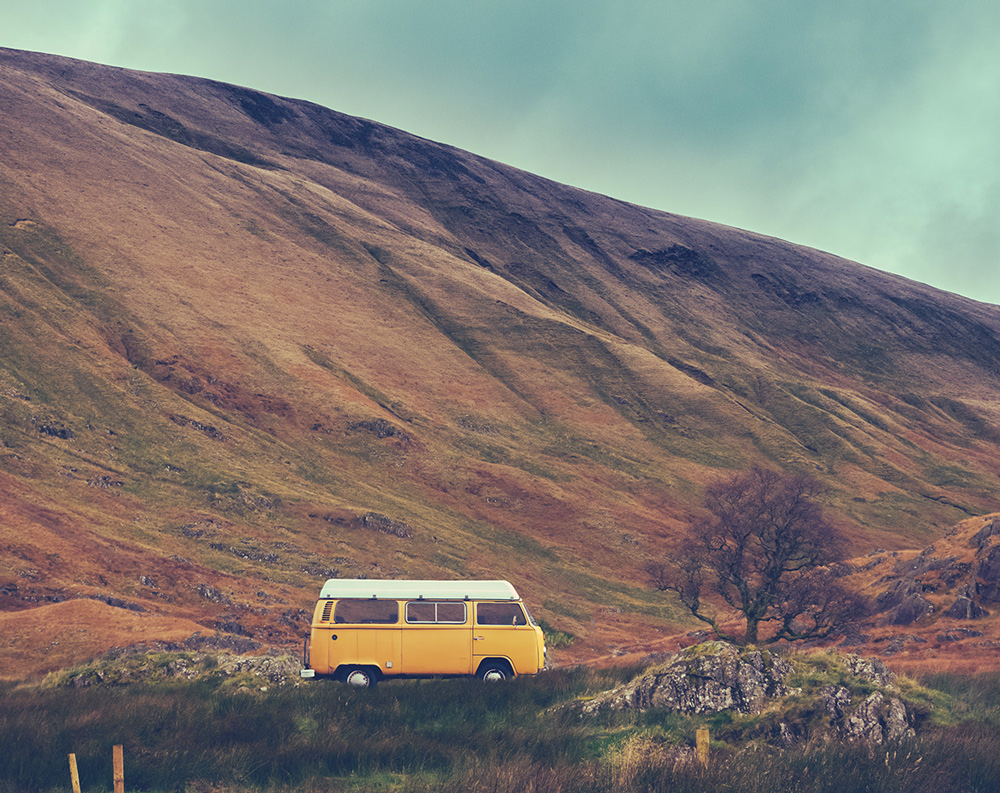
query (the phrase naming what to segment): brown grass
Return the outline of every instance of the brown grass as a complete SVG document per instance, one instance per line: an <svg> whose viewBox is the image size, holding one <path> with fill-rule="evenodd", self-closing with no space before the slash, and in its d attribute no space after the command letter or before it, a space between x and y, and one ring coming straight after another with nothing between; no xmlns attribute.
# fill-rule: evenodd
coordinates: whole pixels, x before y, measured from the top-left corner
<svg viewBox="0 0 1000 793"><path fill-rule="evenodd" d="M276 127L249 115L230 89L194 79L147 75L5 50L0 53L0 160L6 164L0 194L0 543L10 547L15 569L0 571L0 586L18 585L0 608L24 608L47 598L102 593L136 601L158 615L210 626L228 610L196 596L202 582L226 592L246 630L270 643L292 644L302 629L282 621L287 610L308 609L328 568L342 575L510 578L545 621L578 637L566 661L655 647L683 616L646 593L642 563L670 552L695 513L705 484L754 461L815 473L831 486L827 505L859 549L923 547L967 513L1000 510L995 468L1000 381L991 368L1000 312L808 249L575 191L405 134L290 101L267 99L286 112ZM412 540L362 532L327 517L373 511L414 527ZM407 435L381 438L357 428L379 418ZM179 528L212 522L217 536L192 540ZM232 553L232 548L279 554L276 564ZM137 585L140 575L160 581L157 594Z"/></svg>
<svg viewBox="0 0 1000 793"><path fill-rule="evenodd" d="M77 664L98 655L110 647L124 647L135 643L162 641L167 642L182 641L198 631L207 631L201 626L189 620L138 613L110 606L94 600L73 600L15 612L0 612L0 680L23 680Z"/></svg>

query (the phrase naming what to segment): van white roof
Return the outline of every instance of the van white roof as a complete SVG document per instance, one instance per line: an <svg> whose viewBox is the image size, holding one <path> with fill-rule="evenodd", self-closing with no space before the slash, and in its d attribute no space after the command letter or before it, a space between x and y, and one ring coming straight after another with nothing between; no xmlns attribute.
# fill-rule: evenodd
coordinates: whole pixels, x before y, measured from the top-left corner
<svg viewBox="0 0 1000 793"><path fill-rule="evenodd" d="M472 599L519 600L519 595L509 582L502 580L389 580L367 579L331 579L326 581L320 593L320 599L367 598L396 599Z"/></svg>

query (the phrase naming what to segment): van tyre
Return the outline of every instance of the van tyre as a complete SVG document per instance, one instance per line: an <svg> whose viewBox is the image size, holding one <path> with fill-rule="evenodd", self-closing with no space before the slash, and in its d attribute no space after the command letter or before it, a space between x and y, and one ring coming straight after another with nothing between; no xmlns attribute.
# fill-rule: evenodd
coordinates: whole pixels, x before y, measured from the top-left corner
<svg viewBox="0 0 1000 793"><path fill-rule="evenodd" d="M345 683L351 686L361 688L374 688L378 682L378 675L369 668L365 667L350 667L343 672L341 678Z"/></svg>
<svg viewBox="0 0 1000 793"><path fill-rule="evenodd" d="M486 682L503 682L513 678L513 671L509 664L503 661L490 661L482 663L477 672L477 677Z"/></svg>

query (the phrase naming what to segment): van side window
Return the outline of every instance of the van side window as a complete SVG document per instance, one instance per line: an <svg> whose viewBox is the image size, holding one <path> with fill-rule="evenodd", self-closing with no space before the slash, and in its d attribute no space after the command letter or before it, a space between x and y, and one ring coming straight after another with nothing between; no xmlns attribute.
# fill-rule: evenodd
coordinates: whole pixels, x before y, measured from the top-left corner
<svg viewBox="0 0 1000 793"><path fill-rule="evenodd" d="M437 622L458 623L466 623L466 607L464 603L456 602L442 602L437 604Z"/></svg>
<svg viewBox="0 0 1000 793"><path fill-rule="evenodd" d="M397 624L399 615L398 603L393 600L352 599L339 600L334 611L334 622L340 624Z"/></svg>
<svg viewBox="0 0 1000 793"><path fill-rule="evenodd" d="M406 604L406 622L411 623L441 623L464 624L466 620L466 607L464 602L455 602L411 601Z"/></svg>
<svg viewBox="0 0 1000 793"><path fill-rule="evenodd" d="M515 603L497 603L483 602L477 604L476 621L478 625L523 625L527 623L524 613L519 604Z"/></svg>

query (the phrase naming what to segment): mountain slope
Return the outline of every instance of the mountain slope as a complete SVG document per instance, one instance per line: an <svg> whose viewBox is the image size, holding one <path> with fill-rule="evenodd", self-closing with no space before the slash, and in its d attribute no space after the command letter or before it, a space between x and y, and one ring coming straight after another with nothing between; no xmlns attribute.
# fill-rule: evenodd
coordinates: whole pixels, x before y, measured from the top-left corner
<svg viewBox="0 0 1000 793"><path fill-rule="evenodd" d="M0 540L11 563L0 584L0 608L22 609L61 598L99 597L270 642L293 642L320 581L330 575L507 577L548 621L580 636L580 646L599 648L681 615L645 588L640 566L679 538L706 482L756 461L811 472L830 485L829 508L862 549L924 545L962 517L999 510L997 479L1000 310L780 240L647 209L553 183L482 158L311 104L193 78L132 72L46 55L0 50L0 493Z"/></svg>

